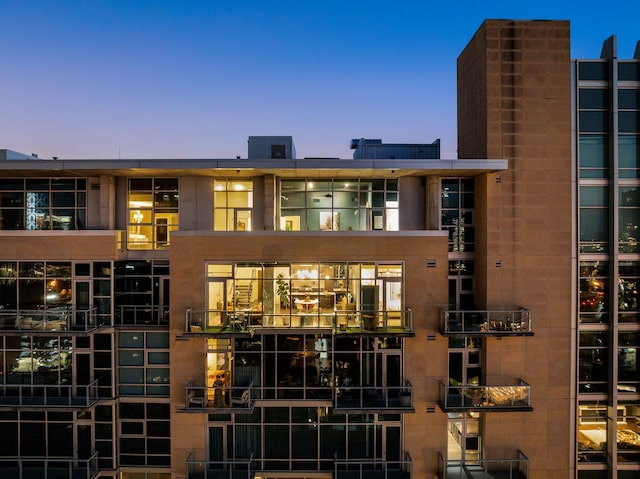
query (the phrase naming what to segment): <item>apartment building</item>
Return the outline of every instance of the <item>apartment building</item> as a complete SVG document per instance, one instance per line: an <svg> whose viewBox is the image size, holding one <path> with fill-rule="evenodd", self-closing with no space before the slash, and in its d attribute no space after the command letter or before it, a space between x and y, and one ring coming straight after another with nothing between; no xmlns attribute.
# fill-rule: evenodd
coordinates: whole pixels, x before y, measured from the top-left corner
<svg viewBox="0 0 640 479"><path fill-rule="evenodd" d="M440 159L440 143L400 144L365 138L351 140L353 159L297 158L292 136L250 136L246 159L64 160L0 149L0 334L2 358L0 408L0 477L178 479L313 477L564 478L638 477L639 466L637 368L638 332L635 281L637 206L638 60L616 60L614 39L607 40L602 59L570 62L568 21L499 21L485 21L458 59L459 159ZM606 280L617 274L616 288Z"/></svg>

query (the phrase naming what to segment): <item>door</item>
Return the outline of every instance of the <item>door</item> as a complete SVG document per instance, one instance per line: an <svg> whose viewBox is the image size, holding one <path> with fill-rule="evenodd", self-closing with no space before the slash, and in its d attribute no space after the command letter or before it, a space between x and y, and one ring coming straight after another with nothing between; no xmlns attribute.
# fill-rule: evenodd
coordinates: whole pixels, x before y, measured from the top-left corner
<svg viewBox="0 0 640 479"><path fill-rule="evenodd" d="M447 458L450 460L458 460L475 461L479 460L482 456L481 448L482 444L481 437L480 418L478 413L448 413L448 453Z"/></svg>
<svg viewBox="0 0 640 479"><path fill-rule="evenodd" d="M209 461L211 461L210 468L215 469L223 469L225 466L224 462L225 460L225 450L224 446L226 443L225 427L221 426L216 426L214 427L209 427Z"/></svg>
<svg viewBox="0 0 640 479"><path fill-rule="evenodd" d="M377 386L382 387L386 394L386 398L397 398L402 386L401 355L398 350L383 350L376 354Z"/></svg>
<svg viewBox="0 0 640 479"><path fill-rule="evenodd" d="M169 324L169 308L170 304L169 301L170 293L169 286L170 284L169 277L165 276L154 276L153 290L154 324Z"/></svg>
<svg viewBox="0 0 640 479"><path fill-rule="evenodd" d="M75 281L74 288L74 300L75 314L73 318L69 317L67 320L72 322L71 329L85 330L88 325L91 318L95 321L95 317L90 314L91 304L91 281Z"/></svg>
<svg viewBox="0 0 640 479"><path fill-rule="evenodd" d="M387 278L382 278L382 288L383 296L381 300L384 312L385 328L392 327L398 327L402 326L402 283L400 278L391 279Z"/></svg>
<svg viewBox="0 0 640 479"><path fill-rule="evenodd" d="M210 278L208 281L208 304L207 308L208 312L207 318L208 324L205 326L222 326L226 316L227 305L228 301L227 288L227 280L220 278Z"/></svg>
<svg viewBox="0 0 640 479"><path fill-rule="evenodd" d="M401 467L399 463L401 456L401 451L402 447L401 442L401 430L400 425L386 424L381 424L377 426L378 430L378 444L377 457L382 459L389 470L397 470Z"/></svg>

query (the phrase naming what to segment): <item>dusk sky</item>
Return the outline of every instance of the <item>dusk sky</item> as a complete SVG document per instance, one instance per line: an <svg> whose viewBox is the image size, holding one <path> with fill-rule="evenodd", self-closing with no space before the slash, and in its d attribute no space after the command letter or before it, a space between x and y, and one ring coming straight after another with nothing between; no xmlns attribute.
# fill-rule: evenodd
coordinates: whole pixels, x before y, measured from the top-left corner
<svg viewBox="0 0 640 479"><path fill-rule="evenodd" d="M292 135L299 156L351 158L349 143L352 138L380 138L386 142L430 142L440 137L442 158L456 158L456 59L485 18L552 19L571 21L571 52L573 58L599 58L602 42L613 33L618 36L618 58L632 58L640 33L637 1L626 0L609 4L593 1L482 2L467 0L445 2L415 1L274 1L136 1L0 0L0 67L0 147L38 155L42 158L211 158L246 157L248 135Z"/></svg>

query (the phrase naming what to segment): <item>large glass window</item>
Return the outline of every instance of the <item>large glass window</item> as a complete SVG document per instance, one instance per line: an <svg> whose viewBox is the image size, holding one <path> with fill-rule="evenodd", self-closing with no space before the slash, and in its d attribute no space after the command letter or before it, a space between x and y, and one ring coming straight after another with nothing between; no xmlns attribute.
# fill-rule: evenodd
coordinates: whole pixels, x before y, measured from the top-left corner
<svg viewBox="0 0 640 479"><path fill-rule="evenodd" d="M578 407L578 460L581 462L600 463L606 461L607 439L607 405L605 402L589 401L581 401Z"/></svg>
<svg viewBox="0 0 640 479"><path fill-rule="evenodd" d="M609 144L608 135L600 134L585 134L581 132L579 138L579 149L578 153L580 173L580 178L605 178L607 175L607 171L609 164Z"/></svg>
<svg viewBox="0 0 640 479"><path fill-rule="evenodd" d="M640 381L640 358L638 354L640 351L640 333L636 331L620 331L618 341L618 390L622 392L633 393L639 391Z"/></svg>
<svg viewBox="0 0 640 479"><path fill-rule="evenodd" d="M5 348L3 352L4 361L2 379L8 384L72 384L72 365L73 354L72 339L68 337L52 336L35 336L30 338L26 336L7 336L5 342ZM33 392L38 395L38 390Z"/></svg>
<svg viewBox="0 0 640 479"><path fill-rule="evenodd" d="M280 229L287 231L341 231L350 230L369 231L376 230L397 231L399 227L399 204L397 179L376 179L372 180L356 179L332 180L309 180L282 180L280 186Z"/></svg>
<svg viewBox="0 0 640 479"><path fill-rule="evenodd" d="M441 228L449 232L449 252L471 252L475 251L475 236L474 215L475 199L474 186L475 182L473 178L458 178L456 179L446 179L442 181L442 189L441 193L442 209Z"/></svg>
<svg viewBox="0 0 640 479"><path fill-rule="evenodd" d="M609 218L608 206L609 202L608 197L608 187L604 186L580 186L580 251L584 253L604 252L608 250Z"/></svg>
<svg viewBox="0 0 640 479"><path fill-rule="evenodd" d="M148 403L120 403L119 414L119 422L120 430L118 435L120 451L119 457L121 465L134 466L170 466L170 404Z"/></svg>
<svg viewBox="0 0 640 479"><path fill-rule="evenodd" d="M81 230L86 229L86 179L66 178L58 178L26 179L18 178L8 179L0 179L0 229L5 230Z"/></svg>
<svg viewBox="0 0 640 479"><path fill-rule="evenodd" d="M582 393L603 393L607 391L608 377L608 333L605 331L580 331L579 336L579 391Z"/></svg>
<svg viewBox="0 0 640 479"><path fill-rule="evenodd" d="M222 264L207 264L208 280L207 328L230 328L260 325L295 327L334 327L334 321L338 320L344 328L361 328L369 330L402 328L404 315L402 287L403 266L399 263L312 263L297 263L220 265Z"/></svg>
<svg viewBox="0 0 640 479"><path fill-rule="evenodd" d="M245 459L251 454L258 469L265 469L283 471L333 471L336 456L340 459L348 459L357 464L358 460L387 460L385 464L387 471L399 471L401 467L397 459L401 456L402 445L399 422L385 421L373 414L361 414L335 415L329 407L302 407L287 406L281 407L256 408L251 415L236 416L237 424L232 425L234 441L230 448L231 456L237 459ZM295 438L295 441L271 441L273 437Z"/></svg>
<svg viewBox="0 0 640 479"><path fill-rule="evenodd" d="M606 323L608 320L607 312L608 282L607 263L600 261L580 261L580 281L579 288L580 310L580 323Z"/></svg>
<svg viewBox="0 0 640 479"><path fill-rule="evenodd" d="M215 180L214 185L214 230L219 231L249 231L253 230L252 218L253 200L253 184L252 180Z"/></svg>
<svg viewBox="0 0 640 479"><path fill-rule="evenodd" d="M638 243L640 239L640 188L637 186L622 186L619 190L619 251L622 253L638 253L640 250Z"/></svg>
<svg viewBox="0 0 640 479"><path fill-rule="evenodd" d="M170 243L170 235L171 231L177 230L179 225L179 191L177 178L130 178L129 182L128 201L128 220L127 233L129 249L156 249L168 247Z"/></svg>
<svg viewBox="0 0 640 479"><path fill-rule="evenodd" d="M622 323L638 322L639 316L639 301L638 301L640 286L640 263L633 261L619 261L618 291L618 310L619 312L618 321Z"/></svg>
<svg viewBox="0 0 640 479"><path fill-rule="evenodd" d="M169 396L169 347L168 332L120 332L118 336L119 393L124 396L138 395L157 396Z"/></svg>

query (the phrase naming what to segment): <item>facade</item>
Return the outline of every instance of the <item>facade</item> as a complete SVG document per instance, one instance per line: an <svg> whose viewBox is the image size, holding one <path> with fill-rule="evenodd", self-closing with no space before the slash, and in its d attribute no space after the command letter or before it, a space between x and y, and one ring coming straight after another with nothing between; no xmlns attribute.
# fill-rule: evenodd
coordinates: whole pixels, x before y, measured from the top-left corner
<svg viewBox="0 0 640 479"><path fill-rule="evenodd" d="M639 61L616 60L614 40L609 40L600 60L570 62L568 21L485 21L458 59L459 159L440 159L439 142L410 145L353 139L354 159L297 158L292 137L249 136L247 158L178 160L49 160L0 149L0 381L0 477L157 479L385 477L408 478L632 478L640 471L638 416L636 249Z"/></svg>

